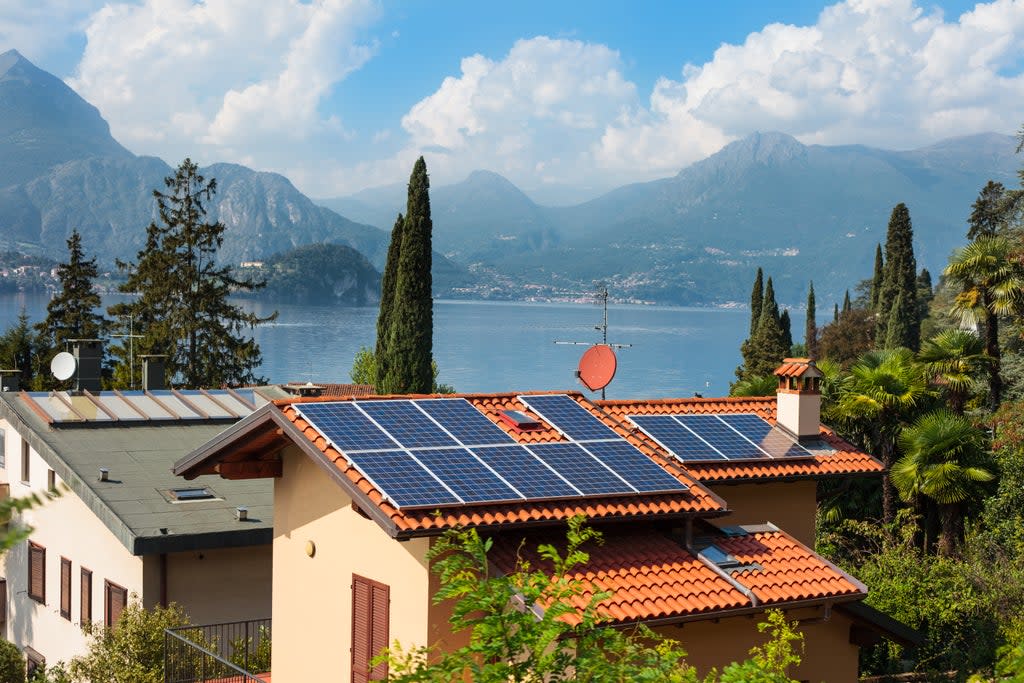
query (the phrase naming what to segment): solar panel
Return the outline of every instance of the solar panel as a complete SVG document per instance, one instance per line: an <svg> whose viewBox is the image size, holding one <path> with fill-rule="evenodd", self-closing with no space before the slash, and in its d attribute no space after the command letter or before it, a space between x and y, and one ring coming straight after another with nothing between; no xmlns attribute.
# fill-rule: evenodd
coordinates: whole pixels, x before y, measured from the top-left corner
<svg viewBox="0 0 1024 683"><path fill-rule="evenodd" d="M325 403L304 403L294 405L297 412L305 418L341 451L347 454L352 451L367 450L398 449L398 444L376 426L350 402L327 402Z"/></svg>
<svg viewBox="0 0 1024 683"><path fill-rule="evenodd" d="M688 487L680 482L656 463L641 453L625 440L617 441L586 443L584 448L627 481L632 487L641 492L663 492L688 490Z"/></svg>
<svg viewBox="0 0 1024 683"><path fill-rule="evenodd" d="M745 436L774 458L814 457L811 453L790 436L753 414L719 415L722 420Z"/></svg>
<svg viewBox="0 0 1024 683"><path fill-rule="evenodd" d="M428 414L464 445L491 445L515 443L514 439L498 427L466 400L459 398L457 399L435 399L415 400L414 404Z"/></svg>
<svg viewBox="0 0 1024 683"><path fill-rule="evenodd" d="M711 445L728 459L762 459L770 456L762 450L714 415L683 415L676 417L680 422Z"/></svg>
<svg viewBox="0 0 1024 683"><path fill-rule="evenodd" d="M354 466L366 476L389 499L400 508L416 507L445 506L462 502L447 489L405 451L377 451L350 453L346 454Z"/></svg>
<svg viewBox="0 0 1024 683"><path fill-rule="evenodd" d="M511 446L476 447L471 449L473 453L529 499L547 499L579 496L580 492L564 481L522 445Z"/></svg>
<svg viewBox="0 0 1024 683"><path fill-rule="evenodd" d="M577 489L584 494L632 494L636 491L628 484L588 453L577 443L562 443L530 444L528 449L554 469Z"/></svg>
<svg viewBox="0 0 1024 683"><path fill-rule="evenodd" d="M637 415L628 417L633 422L651 437L681 460L686 461L709 461L725 459L723 455L703 441L685 427L671 415Z"/></svg>
<svg viewBox="0 0 1024 683"><path fill-rule="evenodd" d="M439 427L426 415L407 400L380 400L376 401L361 401L355 404L402 446L409 448L455 446L460 445Z"/></svg>
<svg viewBox="0 0 1024 683"><path fill-rule="evenodd" d="M574 441L582 441L620 438L616 433L577 402L568 396L564 395L539 395L519 396L519 399L558 431Z"/></svg>
<svg viewBox="0 0 1024 683"><path fill-rule="evenodd" d="M508 485L470 452L463 448L443 449L415 450L411 453L419 462L442 480L465 502L495 502L521 500L522 496Z"/></svg>

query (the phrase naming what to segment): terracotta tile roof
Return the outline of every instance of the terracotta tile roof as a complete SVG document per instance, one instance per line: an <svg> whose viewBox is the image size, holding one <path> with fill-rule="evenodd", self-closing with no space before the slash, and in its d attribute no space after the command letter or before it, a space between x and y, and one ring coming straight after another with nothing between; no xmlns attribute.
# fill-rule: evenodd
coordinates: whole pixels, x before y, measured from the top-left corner
<svg viewBox="0 0 1024 683"><path fill-rule="evenodd" d="M837 435L823 424L820 431L822 440L832 448L834 452L817 454L814 458L788 461L773 460L738 462L721 461L689 462L684 465L701 482L717 482L840 475L881 473L884 468L880 461L858 450ZM627 415L668 414L706 414L753 413L773 424L776 417L776 397L728 397L642 400L615 400L595 401L596 405L606 414L605 421L642 450L650 454L663 450L627 421Z"/></svg>
<svg viewBox="0 0 1024 683"><path fill-rule="evenodd" d="M779 377L801 377L808 373L814 377L821 377L822 373L816 366L812 365L808 358L786 358L780 367L775 370L773 374Z"/></svg>
<svg viewBox="0 0 1024 683"><path fill-rule="evenodd" d="M561 522L579 514L594 520L635 518L655 516L716 515L726 511L725 502L709 491L681 467L670 465L669 470L690 489L682 492L625 496L594 496L586 498L464 506L447 508L403 510L395 507L337 450L297 413L294 406L303 402L323 401L319 398L278 400L275 404L306 438L354 485L391 520L400 535L437 533L453 527L482 527ZM526 412L526 408L512 394L506 395L461 395L476 406L487 406L486 414L497 420L495 416L505 405ZM523 443L565 440L552 429L514 434ZM398 397L373 397L365 400L383 400L387 398L422 398L422 396L402 396ZM506 431L514 430L498 420Z"/></svg>
<svg viewBox="0 0 1024 683"><path fill-rule="evenodd" d="M855 599L865 594L863 587L781 531L771 531L719 542L719 546L746 562L757 562L764 568L733 573L733 583L674 540L655 531L639 532L605 532L602 544L584 547L590 561L572 571L570 578L591 584L592 588L573 601L581 609L596 592L611 591L611 595L597 607L615 623L692 618L730 610L756 609L757 605L736 584L753 591L761 605L836 599ZM496 536L489 558L500 571L510 573L516 569L518 559L528 560L532 568L550 568L535 550L538 543L565 544L554 533L531 534L524 539L511 532ZM580 618L573 614L568 620L577 624Z"/></svg>
<svg viewBox="0 0 1024 683"><path fill-rule="evenodd" d="M323 383L318 385L323 388L322 397L345 397L350 396L363 397L375 395L375 390L373 385L361 384L345 384Z"/></svg>

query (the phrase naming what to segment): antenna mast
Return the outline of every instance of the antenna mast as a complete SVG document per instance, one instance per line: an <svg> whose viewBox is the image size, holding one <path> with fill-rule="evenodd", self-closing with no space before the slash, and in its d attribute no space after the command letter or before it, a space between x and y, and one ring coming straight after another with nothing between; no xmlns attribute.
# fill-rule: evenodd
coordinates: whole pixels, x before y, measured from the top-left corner
<svg viewBox="0 0 1024 683"><path fill-rule="evenodd" d="M609 293L606 285L601 285L599 291L594 295L595 301L601 303L603 310L602 324L594 326L594 329L602 333L602 339L599 343L580 341L555 341L555 345L581 345L594 347L600 345L606 346L613 349L630 348L633 344L623 343L608 343L608 305ZM601 400L606 399L605 386L601 386Z"/></svg>

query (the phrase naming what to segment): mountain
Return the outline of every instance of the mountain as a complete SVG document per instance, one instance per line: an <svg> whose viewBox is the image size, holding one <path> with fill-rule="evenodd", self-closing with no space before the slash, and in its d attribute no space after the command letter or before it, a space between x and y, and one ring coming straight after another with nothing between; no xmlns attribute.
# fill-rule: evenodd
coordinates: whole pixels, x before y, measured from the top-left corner
<svg viewBox="0 0 1024 683"><path fill-rule="evenodd" d="M134 260L145 239L145 227L157 217L153 190L164 190L163 180L175 170L159 158L135 156L116 141L98 111L57 78L35 67L14 50L0 55L0 248L42 254L59 259L66 256L65 239L75 227L82 233L87 250L108 266L117 259ZM208 207L210 220L220 220L226 227L218 258L229 263L258 260L304 245L326 242L347 245L364 254L378 269L383 267L390 234L373 226L358 223L314 203L281 175L256 171L236 164L217 163L201 169L203 176L217 179L217 194ZM437 289L473 283L465 269L437 255Z"/></svg>
<svg viewBox="0 0 1024 683"><path fill-rule="evenodd" d="M0 188L29 181L55 165L83 157L102 156L123 159L131 158L131 154L111 137L108 124L101 117L97 109L80 97L60 79L36 67L14 50L0 54Z"/></svg>

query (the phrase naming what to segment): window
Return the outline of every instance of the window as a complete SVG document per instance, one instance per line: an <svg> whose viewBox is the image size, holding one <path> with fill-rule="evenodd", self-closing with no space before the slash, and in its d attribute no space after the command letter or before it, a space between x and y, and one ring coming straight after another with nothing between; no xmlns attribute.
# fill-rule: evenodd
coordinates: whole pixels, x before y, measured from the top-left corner
<svg viewBox="0 0 1024 683"><path fill-rule="evenodd" d="M27 441L22 440L21 459L21 481L27 483L30 481L30 447Z"/></svg>
<svg viewBox="0 0 1024 683"><path fill-rule="evenodd" d="M40 603L45 604L45 561L46 552L45 548L30 541L28 544L28 594L30 598Z"/></svg>
<svg viewBox="0 0 1024 683"><path fill-rule="evenodd" d="M365 683L369 681L386 680L388 676L387 664L383 663L371 668L370 661L389 645L389 586L357 575L353 575L352 596L353 631L352 646L352 683Z"/></svg>
<svg viewBox="0 0 1024 683"><path fill-rule="evenodd" d="M83 567L80 570L80 624L83 628L92 622L92 572Z"/></svg>
<svg viewBox="0 0 1024 683"><path fill-rule="evenodd" d="M56 478L54 470L48 468L47 477L47 485L48 491L52 492L56 491Z"/></svg>
<svg viewBox="0 0 1024 683"><path fill-rule="evenodd" d="M27 660L26 677L29 681L33 678L37 672L45 669L45 659L41 654L30 647L24 647L24 653Z"/></svg>
<svg viewBox="0 0 1024 683"><path fill-rule="evenodd" d="M116 623L127 604L128 594L127 589L109 581L105 581L105 596L104 615L105 625L110 628Z"/></svg>
<svg viewBox="0 0 1024 683"><path fill-rule="evenodd" d="M5 432L4 430L0 430L0 468L6 468L5 459L5 447L6 443Z"/></svg>
<svg viewBox="0 0 1024 683"><path fill-rule="evenodd" d="M62 557L61 562L60 585L60 615L67 620L71 621L71 583L72 563L69 559Z"/></svg>

